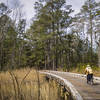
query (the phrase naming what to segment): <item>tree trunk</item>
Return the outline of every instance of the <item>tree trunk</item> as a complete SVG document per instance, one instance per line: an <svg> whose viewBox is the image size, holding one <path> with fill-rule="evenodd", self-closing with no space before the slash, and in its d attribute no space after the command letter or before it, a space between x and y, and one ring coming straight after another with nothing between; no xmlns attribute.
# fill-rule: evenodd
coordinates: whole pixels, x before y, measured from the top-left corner
<svg viewBox="0 0 100 100"><path fill-rule="evenodd" d="M91 44L91 54L90 57L91 55L90 60L91 64L92 62L92 57L93 53L92 55L93 49L93 22L92 13L90 9L90 16L89 14L90 20L89 18L90 23L89 21L90 25L90 32ZM90 3L89 6L91 6Z"/></svg>
<svg viewBox="0 0 100 100"><path fill-rule="evenodd" d="M55 59L53 57L53 70L55 70Z"/></svg>
<svg viewBox="0 0 100 100"><path fill-rule="evenodd" d="M47 68L47 58L45 54L45 71Z"/></svg>
<svg viewBox="0 0 100 100"><path fill-rule="evenodd" d="M99 39L98 51L98 65L100 68L100 41Z"/></svg>

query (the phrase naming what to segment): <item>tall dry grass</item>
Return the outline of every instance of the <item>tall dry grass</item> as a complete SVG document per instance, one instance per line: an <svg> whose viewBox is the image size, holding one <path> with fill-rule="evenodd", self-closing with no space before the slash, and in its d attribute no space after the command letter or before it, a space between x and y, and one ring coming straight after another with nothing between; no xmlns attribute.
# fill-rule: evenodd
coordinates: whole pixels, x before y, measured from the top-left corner
<svg viewBox="0 0 100 100"><path fill-rule="evenodd" d="M64 92L61 86L54 81L53 80L51 81L46 81L45 76L41 74L41 76L38 72L38 71L31 69L22 69L18 70L4 72L1 72L0 75L0 100L67 100L69 98L69 94L68 92Z"/></svg>

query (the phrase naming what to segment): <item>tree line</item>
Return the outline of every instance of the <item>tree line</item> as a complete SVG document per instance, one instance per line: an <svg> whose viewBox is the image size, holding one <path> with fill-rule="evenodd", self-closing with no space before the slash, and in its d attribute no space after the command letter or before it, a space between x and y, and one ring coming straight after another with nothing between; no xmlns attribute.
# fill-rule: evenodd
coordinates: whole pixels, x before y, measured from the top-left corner
<svg viewBox="0 0 100 100"><path fill-rule="evenodd" d="M34 7L35 11L35 15L29 28L28 29L24 28L26 27L26 20L22 18L20 13L19 19L12 19L12 17L8 15L13 12L8 7L8 6L3 3L0 3L0 70L6 70L10 68L12 69L16 68L29 67L37 67L43 69L51 69L56 70L59 68L66 69L64 70L70 71L70 69L74 67L74 68L81 65L89 64L100 67L100 2L95 2L95 0L86 0L83 6L81 7L80 12L72 16L72 13L75 11L72 9L72 5L67 5L66 0L38 0L37 2L36 0Z"/></svg>

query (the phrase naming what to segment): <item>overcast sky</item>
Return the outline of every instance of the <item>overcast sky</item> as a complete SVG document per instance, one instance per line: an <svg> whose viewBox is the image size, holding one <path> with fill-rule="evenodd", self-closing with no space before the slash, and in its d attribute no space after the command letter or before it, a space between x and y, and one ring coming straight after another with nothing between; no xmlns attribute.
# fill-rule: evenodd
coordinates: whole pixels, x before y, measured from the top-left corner
<svg viewBox="0 0 100 100"><path fill-rule="evenodd" d="M0 0L0 2L3 2L7 4L8 1L8 6L9 4L10 8L15 8L16 6L15 5L16 3L19 4L23 5L23 10L25 14L24 15L24 16L27 20L28 22L34 15L34 2L37 0ZM67 4L68 4L72 5L72 9L76 10L75 11L74 13L78 13L81 7L84 3L86 0L66 0ZM97 2L100 1L100 0L96 0Z"/></svg>

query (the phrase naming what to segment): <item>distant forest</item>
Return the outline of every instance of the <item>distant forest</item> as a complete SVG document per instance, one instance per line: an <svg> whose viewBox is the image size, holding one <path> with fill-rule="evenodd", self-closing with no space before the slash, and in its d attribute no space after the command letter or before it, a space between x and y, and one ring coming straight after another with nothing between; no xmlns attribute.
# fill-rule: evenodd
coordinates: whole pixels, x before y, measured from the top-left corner
<svg viewBox="0 0 100 100"><path fill-rule="evenodd" d="M25 18L24 20L23 15L21 11L20 12L21 7L19 6L15 9L10 9L9 6L3 3L0 3L0 70L16 69L17 68L31 67L35 68L37 67L40 69L49 69L56 70L60 68L65 69L68 71L72 68L82 65L91 64L89 65L100 67L100 2L95 2L95 0L86 0L83 6L81 7L80 12L74 15L72 13L75 11L72 9L72 5L67 5L66 0L37 0L35 3L34 7L35 11L35 15L32 20L30 27L26 28L27 24Z"/></svg>

